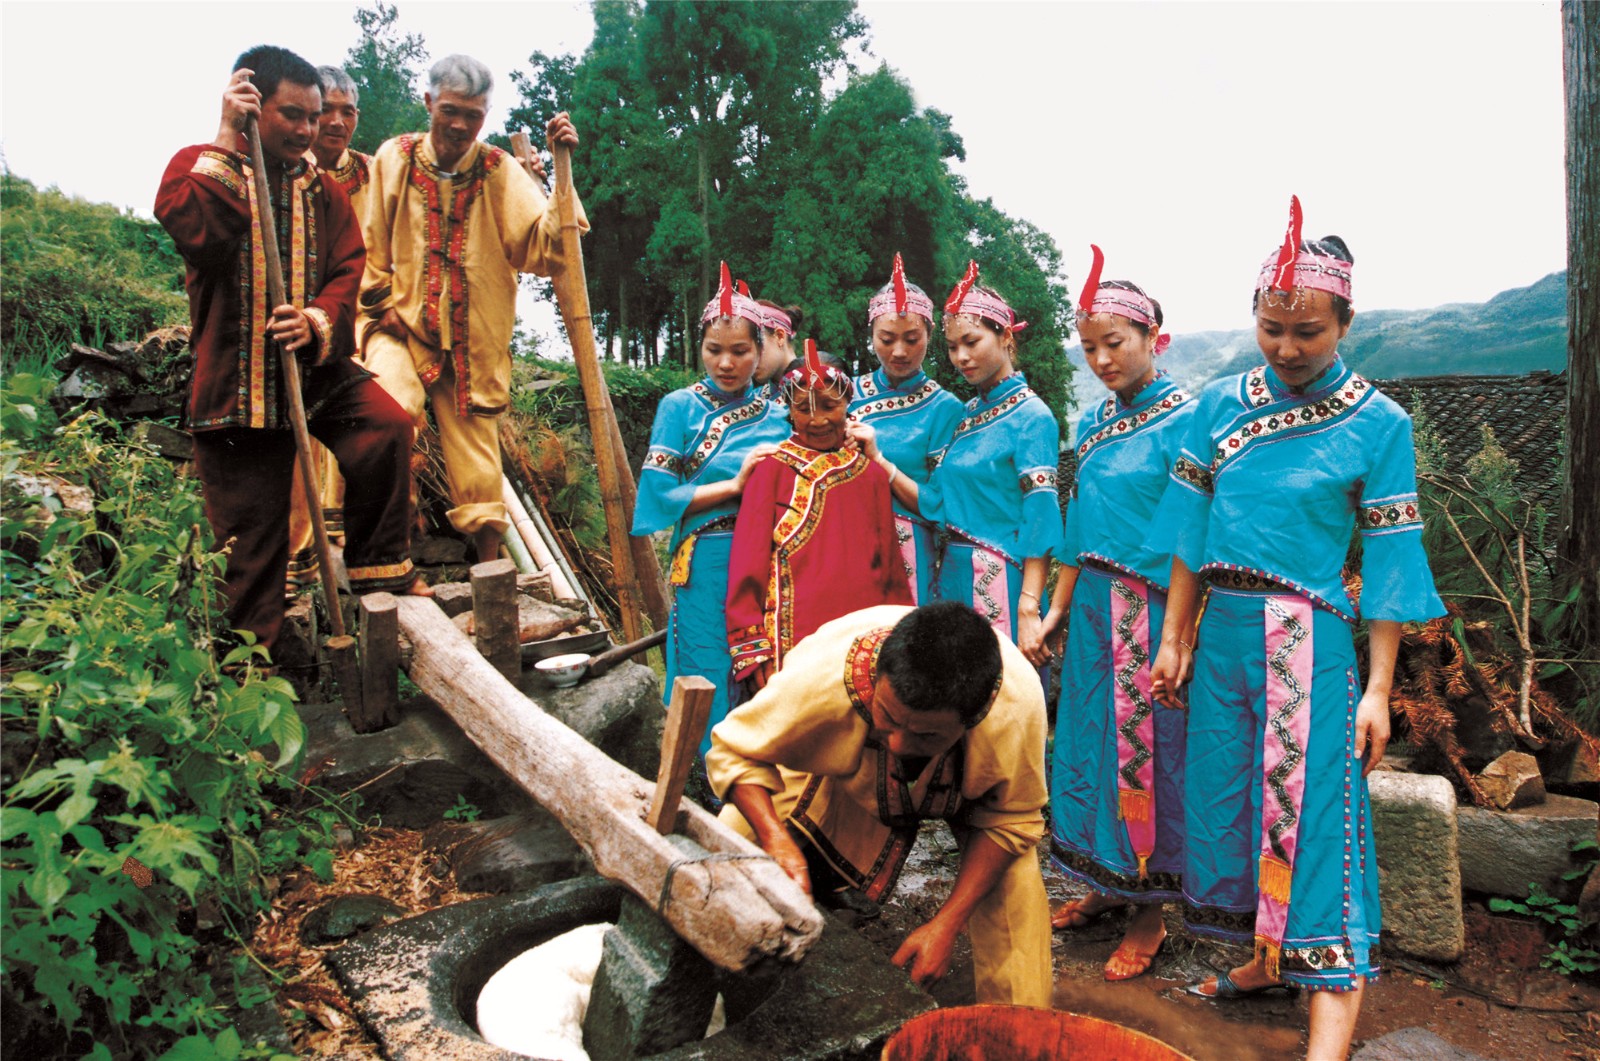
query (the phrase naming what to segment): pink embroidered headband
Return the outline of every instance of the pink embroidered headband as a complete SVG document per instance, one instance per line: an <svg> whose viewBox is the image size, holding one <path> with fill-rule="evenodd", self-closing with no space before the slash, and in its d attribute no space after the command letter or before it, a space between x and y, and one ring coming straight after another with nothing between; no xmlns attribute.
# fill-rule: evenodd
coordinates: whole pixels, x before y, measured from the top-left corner
<svg viewBox="0 0 1600 1061"><path fill-rule="evenodd" d="M731 278L727 264L724 260L720 267L719 289L716 296L705 307L699 322L703 324L721 318L742 318L761 327L765 326L764 308L752 299L736 290Z"/></svg>
<svg viewBox="0 0 1600 1061"><path fill-rule="evenodd" d="M1159 328L1154 302L1141 292L1122 288L1100 286L1104 257L1101 248L1091 243L1092 259L1090 274L1080 296L1077 315L1081 318L1107 313L1118 315L1149 328ZM1153 352L1158 355L1165 352L1171 341L1170 335L1162 333L1158 336Z"/></svg>
<svg viewBox="0 0 1600 1061"><path fill-rule="evenodd" d="M869 303L867 318L869 327L880 317L891 313L900 316L914 314L925 318L931 326L933 315L933 305L930 298L920 291L913 291L908 288L901 254L896 252L894 260L890 289L875 295Z"/></svg>
<svg viewBox="0 0 1600 1061"><path fill-rule="evenodd" d="M976 261L970 261L965 275L952 291L944 306L946 315L970 315L983 318L1016 332L1024 330L1028 325L1026 321L1017 320L1016 315L1010 306L1001 299L975 286L980 271Z"/></svg>
<svg viewBox="0 0 1600 1061"><path fill-rule="evenodd" d="M1278 252L1264 262L1257 283L1258 293L1274 290L1286 292L1301 288L1327 291L1352 302L1352 263L1333 256L1317 254L1301 250L1303 216L1298 196L1291 196L1290 218L1284 241Z"/></svg>
<svg viewBox="0 0 1600 1061"><path fill-rule="evenodd" d="M807 338L804 344L804 357L786 370L780 382L780 388L785 395L789 395L800 389L815 390L833 390L842 395L851 392L852 382L848 373L836 366L822 362L814 340Z"/></svg>

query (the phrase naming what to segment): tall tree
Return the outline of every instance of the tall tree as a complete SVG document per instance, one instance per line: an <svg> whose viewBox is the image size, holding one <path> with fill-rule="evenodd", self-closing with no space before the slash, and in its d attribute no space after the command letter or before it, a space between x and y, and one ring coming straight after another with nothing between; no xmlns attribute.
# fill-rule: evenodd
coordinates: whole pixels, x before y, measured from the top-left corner
<svg viewBox="0 0 1600 1061"><path fill-rule="evenodd" d="M1579 599L1587 605L1589 637L1600 642L1600 6L1568 0L1562 4L1566 109L1566 151L1568 235L1568 392L1569 412L1561 553L1575 565L1581 582Z"/></svg>
<svg viewBox="0 0 1600 1061"><path fill-rule="evenodd" d="M361 118L350 148L370 153L392 136L427 128L427 113L418 90L422 69L429 57L423 38L417 34L402 34L397 27L398 12L394 4L378 0L373 8L357 8L354 19L362 35L348 53L343 67L359 88Z"/></svg>

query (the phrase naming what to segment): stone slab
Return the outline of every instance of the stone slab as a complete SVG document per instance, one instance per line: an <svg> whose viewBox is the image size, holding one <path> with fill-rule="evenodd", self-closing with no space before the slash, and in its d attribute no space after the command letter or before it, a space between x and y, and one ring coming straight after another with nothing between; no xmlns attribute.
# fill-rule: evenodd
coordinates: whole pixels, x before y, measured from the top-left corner
<svg viewBox="0 0 1600 1061"><path fill-rule="evenodd" d="M1543 804L1504 811L1466 806L1457 808L1462 886L1485 894L1524 899L1532 882L1558 895L1571 887L1560 878L1579 864L1570 855L1574 843L1595 839L1600 816L1600 806L1589 800L1551 794Z"/></svg>
<svg viewBox="0 0 1600 1061"><path fill-rule="evenodd" d="M1457 803L1453 786L1441 776L1375 771L1368 779L1377 849L1385 946L1428 961L1458 961L1465 948L1465 930L1461 898L1461 865L1458 849Z"/></svg>
<svg viewBox="0 0 1600 1061"><path fill-rule="evenodd" d="M1352 1056L1351 1061L1491 1061L1482 1055L1452 1044L1425 1028L1413 1027L1397 1030L1367 1041Z"/></svg>
<svg viewBox="0 0 1600 1061"><path fill-rule="evenodd" d="M476 998L491 975L517 954L579 925L616 920L624 890L600 878L583 878L521 894L457 904L378 928L327 955L326 959L362 1019L391 1061L509 1061L520 1056L485 1043L474 1031ZM718 1034L656 1056L663 1061L874 1061L887 1038L907 1019L937 1007L878 948L828 914L824 933L799 965L769 968L765 974L718 974L718 989L729 1001L729 1025Z"/></svg>

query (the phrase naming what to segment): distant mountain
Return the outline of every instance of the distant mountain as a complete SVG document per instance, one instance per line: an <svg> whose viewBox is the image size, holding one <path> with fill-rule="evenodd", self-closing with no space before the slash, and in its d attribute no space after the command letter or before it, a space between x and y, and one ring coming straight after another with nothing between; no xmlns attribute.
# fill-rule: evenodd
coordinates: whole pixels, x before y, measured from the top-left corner
<svg viewBox="0 0 1600 1061"><path fill-rule="evenodd" d="M1483 303L1456 303L1423 310L1375 310L1358 312L1340 353L1363 376L1381 379L1441 375L1520 375L1540 368L1558 372L1566 367L1566 272L1550 274L1529 287L1504 291ZM1175 380L1193 391L1216 377L1245 371L1262 360L1253 329L1177 334L1162 361ZM1105 391L1083 360L1081 346L1069 343L1069 357L1078 371L1073 380L1079 409L1104 397Z"/></svg>

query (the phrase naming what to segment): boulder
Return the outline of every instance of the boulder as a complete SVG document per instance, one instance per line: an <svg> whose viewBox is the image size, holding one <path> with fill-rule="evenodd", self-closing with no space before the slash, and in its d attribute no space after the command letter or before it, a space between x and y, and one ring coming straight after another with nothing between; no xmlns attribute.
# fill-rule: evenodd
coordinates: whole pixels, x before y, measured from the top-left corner
<svg viewBox="0 0 1600 1061"><path fill-rule="evenodd" d="M1454 789L1446 779L1438 776L1375 771L1368 779L1374 824L1386 945L1406 954L1432 961L1459 960L1466 944L1461 897L1461 870L1458 848L1457 804Z"/></svg>
<svg viewBox="0 0 1600 1061"><path fill-rule="evenodd" d="M467 553L467 544L460 539L434 536L418 536L413 539L411 554L414 563L420 566L434 566L464 563Z"/></svg>
<svg viewBox="0 0 1600 1061"><path fill-rule="evenodd" d="M445 822L428 830L423 841L425 848L442 853L451 866L457 884L463 891L503 893L528 890L580 875L589 868L589 861L579 846L562 827L541 816L513 815L486 821L467 823Z"/></svg>
<svg viewBox="0 0 1600 1061"><path fill-rule="evenodd" d="M471 585L467 582L445 582L433 586L435 602L446 615L453 618L471 611L472 603Z"/></svg>
<svg viewBox="0 0 1600 1061"><path fill-rule="evenodd" d="M556 600L552 585L552 579L549 573L541 571L529 574L517 574L517 591L534 599L552 603Z"/></svg>
<svg viewBox="0 0 1600 1061"><path fill-rule="evenodd" d="M309 945L325 945L347 939L378 925L406 916L407 911L389 900L374 894L351 894L331 899L307 913L301 922L300 933L302 941Z"/></svg>
<svg viewBox="0 0 1600 1061"><path fill-rule="evenodd" d="M1550 794L1544 803L1505 811L1465 806L1457 809L1462 884L1467 888L1492 895L1521 899L1529 894L1529 885L1535 883L1557 895L1570 889L1561 877L1578 866L1570 851L1577 842L1595 839L1600 808L1594 801Z"/></svg>
<svg viewBox="0 0 1600 1061"><path fill-rule="evenodd" d="M1592 785L1600 781L1600 753L1597 749L1597 741L1579 739L1561 743L1553 742L1544 749L1539 756L1546 783L1552 786L1569 786Z"/></svg>
<svg viewBox="0 0 1600 1061"><path fill-rule="evenodd" d="M1483 768L1477 779L1485 796L1496 809L1503 810L1542 803L1547 795L1538 762L1532 755L1517 751L1508 751Z"/></svg>

